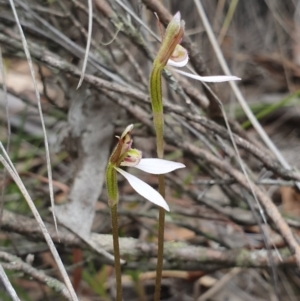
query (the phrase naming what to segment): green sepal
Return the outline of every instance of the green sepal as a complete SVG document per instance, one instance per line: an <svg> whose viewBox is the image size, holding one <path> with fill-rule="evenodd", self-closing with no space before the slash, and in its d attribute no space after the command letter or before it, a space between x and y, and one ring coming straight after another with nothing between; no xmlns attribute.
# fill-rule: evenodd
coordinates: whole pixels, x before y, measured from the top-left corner
<svg viewBox="0 0 300 301"><path fill-rule="evenodd" d="M160 66L162 69L166 65L169 59L172 55L178 43L179 43L183 36L184 32L184 21L180 21L180 13L177 13L172 19L171 21L167 27L161 46L156 57L153 65Z"/></svg>
<svg viewBox="0 0 300 301"><path fill-rule="evenodd" d="M113 165L109 163L106 170L106 183L108 195L109 202L108 202L110 207L111 207L118 204L119 197L118 196L117 174L117 172L114 165Z"/></svg>

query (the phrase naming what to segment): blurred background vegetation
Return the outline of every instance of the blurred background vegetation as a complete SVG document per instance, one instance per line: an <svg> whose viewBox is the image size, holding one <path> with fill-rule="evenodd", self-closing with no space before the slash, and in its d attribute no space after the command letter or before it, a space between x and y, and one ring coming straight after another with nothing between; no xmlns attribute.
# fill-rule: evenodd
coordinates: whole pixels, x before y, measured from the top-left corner
<svg viewBox="0 0 300 301"><path fill-rule="evenodd" d="M56 214L59 222L59 239L55 230L51 213L44 136L37 106L36 94L18 28L9 0L0 0L0 45L1 49L0 120L0 140L8 150L9 156L43 219L68 272L80 300L114 300L114 282L112 262L101 250L112 253L110 220L103 174L112 148L115 144L114 136L119 135L128 124L134 123L134 147L140 149L145 157L155 157L155 143L148 93L148 82L152 61L159 46L159 32L155 11L164 27L178 10L187 25L182 45L188 49L191 67L200 75L224 74L198 10L201 1L215 37L232 74L243 78L237 86L252 111L291 168L282 167L248 120L231 86L227 83L206 86L166 70L163 83L166 118L166 158L184 163L188 167L167 176L167 200L171 209L166 225L166 245L162 300L298 300L300 295L300 279L295 260L277 226L256 202L243 173L218 101L222 103L245 167L255 191L273 201L298 240L300 221L300 194L294 182L300 179L300 122L299 113L300 77L300 0L185 0L93 0L92 38L86 73L82 86L77 90L87 43L89 14L87 1L71 0L17 0L13 1L31 54L49 142ZM1 169L2 211L0 239L0 261L21 300L63 300L69 296L59 292L64 286L56 264L23 196L12 178ZM133 192L125 180L120 177L120 229L122 258L127 261L123 268L124 300L152 300L155 275L157 209ZM154 176L138 173L139 177L156 188L157 182ZM0 300L11 300L5 288L0 286ZM49 285L53 278L59 280L59 285Z"/></svg>

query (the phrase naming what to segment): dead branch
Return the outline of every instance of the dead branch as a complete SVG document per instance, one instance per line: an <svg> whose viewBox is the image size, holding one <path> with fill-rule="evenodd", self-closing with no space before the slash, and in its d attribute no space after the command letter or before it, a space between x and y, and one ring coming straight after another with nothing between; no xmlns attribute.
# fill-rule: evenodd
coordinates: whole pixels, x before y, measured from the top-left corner
<svg viewBox="0 0 300 301"><path fill-rule="evenodd" d="M171 269L196 270L213 270L217 268L232 267L265 267L269 266L268 258L266 250L251 251L242 249L223 251L190 245L183 242L166 242L165 260L164 269ZM120 238L120 250L123 258L132 258L127 264L128 268L136 266L137 262L131 262L134 257L136 261L147 259L149 264L146 268L153 269L155 266L155 262L148 259L156 257L156 245L131 238ZM31 239L39 240L43 240L43 236L39 228L34 219L22 216L5 210L3 216L2 228L7 231L21 234ZM90 249L78 236L62 226L59 227L59 238L52 223L45 223L48 230L54 242L59 245L66 247L72 247ZM103 234L92 234L91 239L102 249L108 252L113 252L113 245L111 235ZM272 251L275 263L280 266L294 264L294 259L290 254L286 248L281 250L282 261L277 255L275 251Z"/></svg>

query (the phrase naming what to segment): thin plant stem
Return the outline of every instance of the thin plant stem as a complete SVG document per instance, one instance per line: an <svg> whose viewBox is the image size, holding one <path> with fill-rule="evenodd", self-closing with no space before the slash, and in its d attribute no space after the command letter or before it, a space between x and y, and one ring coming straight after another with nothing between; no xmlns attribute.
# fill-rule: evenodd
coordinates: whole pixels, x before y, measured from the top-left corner
<svg viewBox="0 0 300 301"><path fill-rule="evenodd" d="M118 137L119 141L112 153L109 159L108 165L106 171L106 182L108 197L108 203L110 208L111 216L112 234L113 238L114 258L115 271L116 287L116 301L122 301L122 285L121 262L119 245L118 224L118 205L119 199L117 179L117 168L126 157L131 149L132 140L130 135L133 125L128 125L120 137Z"/></svg>
<svg viewBox="0 0 300 301"><path fill-rule="evenodd" d="M155 288L154 299L155 301L159 301L160 299L161 284L162 274L163 265L164 247L164 240L165 218L165 211L163 208L159 208L158 230L158 249L157 258L156 277ZM165 192L165 186L164 175L158 175L159 187L159 192L164 198Z"/></svg>
<svg viewBox="0 0 300 301"><path fill-rule="evenodd" d="M150 92L153 115L156 136L157 156L162 159L164 155L164 141L163 137L164 127L164 119L162 101L161 74L162 74L163 66L159 64L153 64L153 67L150 78ZM165 211L163 208L159 208L158 231L158 250L157 257L156 276L155 287L154 300L159 301L160 299L161 284L163 264L164 246L164 238L165 216ZM164 175L158 175L159 192L164 198L165 194Z"/></svg>
<svg viewBox="0 0 300 301"><path fill-rule="evenodd" d="M169 24L168 26L160 48L154 61L150 77L150 95L153 115L153 119L156 135L157 157L163 160L164 152L164 118L162 98L162 87L161 80L162 72L168 61L182 37L184 32L184 22L181 22L180 17L180 13L177 13ZM164 236L165 214L165 210L161 208L159 209L158 232L158 249L156 273L156 280L154 298L155 301L159 301L160 299L161 281L162 275L164 248ZM159 188L159 192L164 199L165 193L164 175L158 175Z"/></svg>
<svg viewBox="0 0 300 301"><path fill-rule="evenodd" d="M122 301L122 286L121 273L120 252L119 246L118 225L118 220L117 205L113 205L110 209L111 210L111 214L112 234L113 238L114 256L115 273L116 283L116 301Z"/></svg>

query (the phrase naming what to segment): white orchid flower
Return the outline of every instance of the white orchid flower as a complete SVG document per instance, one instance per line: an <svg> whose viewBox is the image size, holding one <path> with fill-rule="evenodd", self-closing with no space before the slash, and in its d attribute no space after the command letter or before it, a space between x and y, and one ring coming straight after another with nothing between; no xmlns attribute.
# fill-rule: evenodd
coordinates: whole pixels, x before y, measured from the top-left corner
<svg viewBox="0 0 300 301"><path fill-rule="evenodd" d="M114 187L116 186L115 184L116 178L112 170L115 170L125 177L133 189L144 198L168 211L170 210L168 205L162 196L154 189L149 185L135 176L127 172L119 167L124 166L134 167L145 172L158 175L168 173L177 169L184 168L185 164L161 159L151 158L143 159L141 151L131 148L132 143L131 134L134 125L129 125L125 130L120 138L118 143L110 158L110 162L107 169L107 187L110 200L114 205L117 201L118 197Z"/></svg>
<svg viewBox="0 0 300 301"><path fill-rule="evenodd" d="M187 50L183 47L181 45L177 44L175 49L170 59L168 60L167 65L168 66L180 68L186 66L189 60L188 54ZM172 69L172 70L178 73L191 78L204 82L225 82L235 80L241 80L241 78L234 76L201 76L173 68ZM180 12L177 12L174 16L172 20L173 23L177 22L179 27L182 22Z"/></svg>

